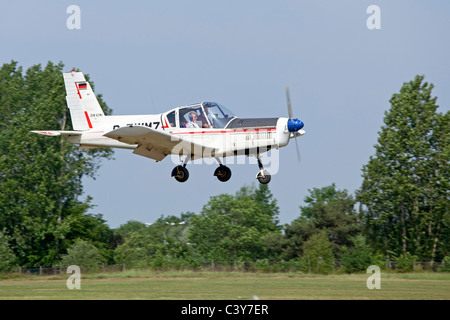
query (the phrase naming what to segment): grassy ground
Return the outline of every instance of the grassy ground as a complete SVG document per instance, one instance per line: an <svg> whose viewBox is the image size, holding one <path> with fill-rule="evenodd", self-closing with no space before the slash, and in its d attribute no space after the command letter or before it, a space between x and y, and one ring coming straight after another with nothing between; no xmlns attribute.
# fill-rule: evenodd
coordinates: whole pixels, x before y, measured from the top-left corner
<svg viewBox="0 0 450 320"><path fill-rule="evenodd" d="M293 273L267 274L263 273L179 272L165 272L161 273L137 271L130 270L126 272L107 274L81 275L81 290L69 290L66 285L66 281L69 276L49 277L28 276L0 280L0 300L14 299L19 300L37 300L42 299L49 300L134 299L169 300L239 300L252 299L256 297L260 299L281 299L285 300L298 299L330 300L344 299L357 300L376 299L389 300L400 299L405 300L450 299L450 273L387 274L381 273L381 289L369 290L366 285L368 274L322 276Z"/></svg>

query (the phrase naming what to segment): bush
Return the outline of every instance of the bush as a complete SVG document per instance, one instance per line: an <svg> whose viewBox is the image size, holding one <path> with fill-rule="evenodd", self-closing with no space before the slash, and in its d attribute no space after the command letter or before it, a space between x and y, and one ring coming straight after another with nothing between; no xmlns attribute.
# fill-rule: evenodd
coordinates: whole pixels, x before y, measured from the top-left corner
<svg viewBox="0 0 450 320"><path fill-rule="evenodd" d="M283 272L294 272L301 271L304 269L299 259L293 259L286 261L282 261L277 264L278 266L278 271Z"/></svg>
<svg viewBox="0 0 450 320"><path fill-rule="evenodd" d="M327 236L323 231L310 237L310 239L304 243L303 248L304 253L301 259L302 264L305 272L312 273L329 274L334 268L334 256L332 250L331 244Z"/></svg>
<svg viewBox="0 0 450 320"><path fill-rule="evenodd" d="M61 262L62 266L66 268L71 265L75 265L79 266L82 271L97 271L102 263L105 261L101 254L99 249L94 246L87 241L82 240L76 242L68 249L68 253L62 257Z"/></svg>
<svg viewBox="0 0 450 320"><path fill-rule="evenodd" d="M358 236L352 239L355 247L351 248L343 247L341 251L341 267L344 272L349 273L365 271L370 265L374 264L370 248L366 245L365 240L362 236Z"/></svg>
<svg viewBox="0 0 450 320"><path fill-rule="evenodd" d="M12 271L16 266L16 262L17 260L15 255L11 248L10 249L9 243L7 237L2 233L4 232L0 232L0 272L5 272Z"/></svg>
<svg viewBox="0 0 450 320"><path fill-rule="evenodd" d="M273 271L272 268L272 267L268 259L258 259L260 260L256 260L253 264L253 267L256 272L269 272Z"/></svg>
<svg viewBox="0 0 450 320"><path fill-rule="evenodd" d="M417 256L413 255L412 255L408 252L406 253L401 255L395 259L396 263L396 270L400 271L401 272L410 272L414 270L415 263L417 260Z"/></svg>
<svg viewBox="0 0 450 320"><path fill-rule="evenodd" d="M442 265L439 270L441 272L450 272L450 256L445 256L443 260Z"/></svg>

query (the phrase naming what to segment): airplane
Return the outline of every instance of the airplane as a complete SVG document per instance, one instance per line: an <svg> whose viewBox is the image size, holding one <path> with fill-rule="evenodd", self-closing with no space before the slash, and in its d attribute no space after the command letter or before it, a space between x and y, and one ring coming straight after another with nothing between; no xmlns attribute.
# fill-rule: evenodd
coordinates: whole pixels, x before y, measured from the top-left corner
<svg viewBox="0 0 450 320"><path fill-rule="evenodd" d="M293 117L288 87L286 91L289 118L240 118L222 105L215 102L204 102L174 108L160 114L138 115L114 115L106 116L101 108L89 83L81 72L73 70L63 74L66 92L66 101L70 112L73 131L55 130L43 130L31 132L49 136L63 136L69 143L78 144L80 148L116 148L131 149L135 154L153 159L158 162L167 156L175 154L180 157L185 156L183 161L172 170L171 175L179 182L186 182L189 177L189 172L186 168L187 162L201 158L215 158L219 165L213 174L223 183L231 178L231 169L224 165L220 159L231 156L245 155L256 156L259 168L256 178L262 185L271 182L271 175L262 165L261 154L273 148L277 149L288 145L289 141L305 134L303 121ZM299 157L299 150L296 142L297 153Z"/></svg>

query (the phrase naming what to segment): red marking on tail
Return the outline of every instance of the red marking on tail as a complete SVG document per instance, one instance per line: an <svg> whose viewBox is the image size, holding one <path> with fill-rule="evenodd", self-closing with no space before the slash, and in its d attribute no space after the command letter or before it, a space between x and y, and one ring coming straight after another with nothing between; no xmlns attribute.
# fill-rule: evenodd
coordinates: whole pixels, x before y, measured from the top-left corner
<svg viewBox="0 0 450 320"><path fill-rule="evenodd" d="M84 113L85 113L85 116L88 123L89 128L92 129L93 127L88 114L86 110Z"/></svg>

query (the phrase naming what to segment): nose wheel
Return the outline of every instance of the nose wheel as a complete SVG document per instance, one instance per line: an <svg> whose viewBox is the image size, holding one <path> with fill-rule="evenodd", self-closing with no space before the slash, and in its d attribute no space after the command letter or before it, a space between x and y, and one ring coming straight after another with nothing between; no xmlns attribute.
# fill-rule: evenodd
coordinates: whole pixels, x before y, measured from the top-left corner
<svg viewBox="0 0 450 320"><path fill-rule="evenodd" d="M264 168L262 164L259 156L257 156L258 165L260 170L257 174L256 177L261 184L267 184L271 181L271 177L270 173L266 170Z"/></svg>
<svg viewBox="0 0 450 320"><path fill-rule="evenodd" d="M257 177L258 181L262 184L268 184L271 180L271 176L269 172L265 170L263 170L258 172Z"/></svg>

